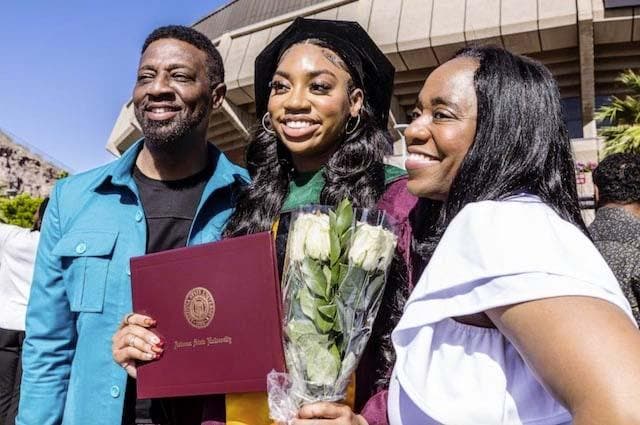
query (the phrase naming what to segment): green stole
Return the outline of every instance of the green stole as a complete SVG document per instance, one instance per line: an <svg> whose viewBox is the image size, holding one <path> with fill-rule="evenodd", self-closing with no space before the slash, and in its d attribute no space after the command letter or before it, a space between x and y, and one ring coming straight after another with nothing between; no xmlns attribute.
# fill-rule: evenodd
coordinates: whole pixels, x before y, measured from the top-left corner
<svg viewBox="0 0 640 425"><path fill-rule="evenodd" d="M290 182L288 195L281 210L283 212L289 211L303 205L320 203L320 195L325 183L323 172L324 168L317 171L304 173L300 173ZM384 169L385 175L385 184L387 185L406 175L406 171L400 168L390 165L385 165Z"/></svg>

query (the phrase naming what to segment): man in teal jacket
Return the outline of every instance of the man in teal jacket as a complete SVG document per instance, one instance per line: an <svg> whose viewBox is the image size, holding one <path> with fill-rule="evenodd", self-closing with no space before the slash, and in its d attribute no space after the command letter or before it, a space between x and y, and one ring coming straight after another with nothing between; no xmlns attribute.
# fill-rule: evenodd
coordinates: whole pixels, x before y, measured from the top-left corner
<svg viewBox="0 0 640 425"><path fill-rule="evenodd" d="M26 339L24 345L22 391L17 423L23 425L69 424L116 425L130 422L135 399L124 409L128 373L112 360L111 339L125 315L132 310L129 258L151 252L218 240L232 210L234 191L248 179L245 171L229 162L226 157L206 141L208 118L212 110L220 107L225 94L224 73L220 55L205 36L190 28L173 26L156 29L145 41L133 95L136 116L141 125L144 139L133 146L119 159L105 166L60 181L54 189L43 223L26 322Z"/></svg>

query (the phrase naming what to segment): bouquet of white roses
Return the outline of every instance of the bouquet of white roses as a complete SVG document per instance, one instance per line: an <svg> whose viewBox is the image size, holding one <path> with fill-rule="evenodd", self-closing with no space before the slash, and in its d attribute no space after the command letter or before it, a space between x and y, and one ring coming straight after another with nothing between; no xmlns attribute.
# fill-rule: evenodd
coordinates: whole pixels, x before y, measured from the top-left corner
<svg viewBox="0 0 640 425"><path fill-rule="evenodd" d="M344 200L335 210L322 206L305 207L293 213L289 232L283 277L284 319L284 343L288 374L271 373L268 378L269 404L272 419L285 423L294 418L301 404L318 401L336 401L344 399L347 387L371 333L371 328L378 310L386 281L387 270L393 258L397 240L389 217L382 211L363 209L354 210L349 201Z"/></svg>

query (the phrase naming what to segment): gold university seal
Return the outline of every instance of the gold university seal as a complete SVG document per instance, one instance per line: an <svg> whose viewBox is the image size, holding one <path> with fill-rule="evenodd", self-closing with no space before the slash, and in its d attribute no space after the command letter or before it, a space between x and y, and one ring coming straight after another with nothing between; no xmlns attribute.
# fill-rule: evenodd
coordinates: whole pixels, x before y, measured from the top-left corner
<svg viewBox="0 0 640 425"><path fill-rule="evenodd" d="M184 315L189 324L198 329L206 328L211 322L215 313L215 301L210 291L202 287L196 287L187 292L184 302Z"/></svg>

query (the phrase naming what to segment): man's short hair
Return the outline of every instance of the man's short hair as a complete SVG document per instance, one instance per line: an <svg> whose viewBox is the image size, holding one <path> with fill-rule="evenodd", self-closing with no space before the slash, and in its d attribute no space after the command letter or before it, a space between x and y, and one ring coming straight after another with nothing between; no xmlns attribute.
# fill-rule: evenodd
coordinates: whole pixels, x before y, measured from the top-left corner
<svg viewBox="0 0 640 425"><path fill-rule="evenodd" d="M206 62L207 74L212 88L224 81L224 70L222 58L220 54L209 38L200 32L192 28L178 25L172 25L168 26L163 26L156 29L146 38L142 48L141 54L143 54L152 42L162 39L176 39L191 44L206 54Z"/></svg>
<svg viewBox="0 0 640 425"><path fill-rule="evenodd" d="M626 204L640 202L640 154L624 153L609 155L599 164L593 172L593 180L598 189L599 197L599 202L602 206L607 203L615 203Z"/></svg>

